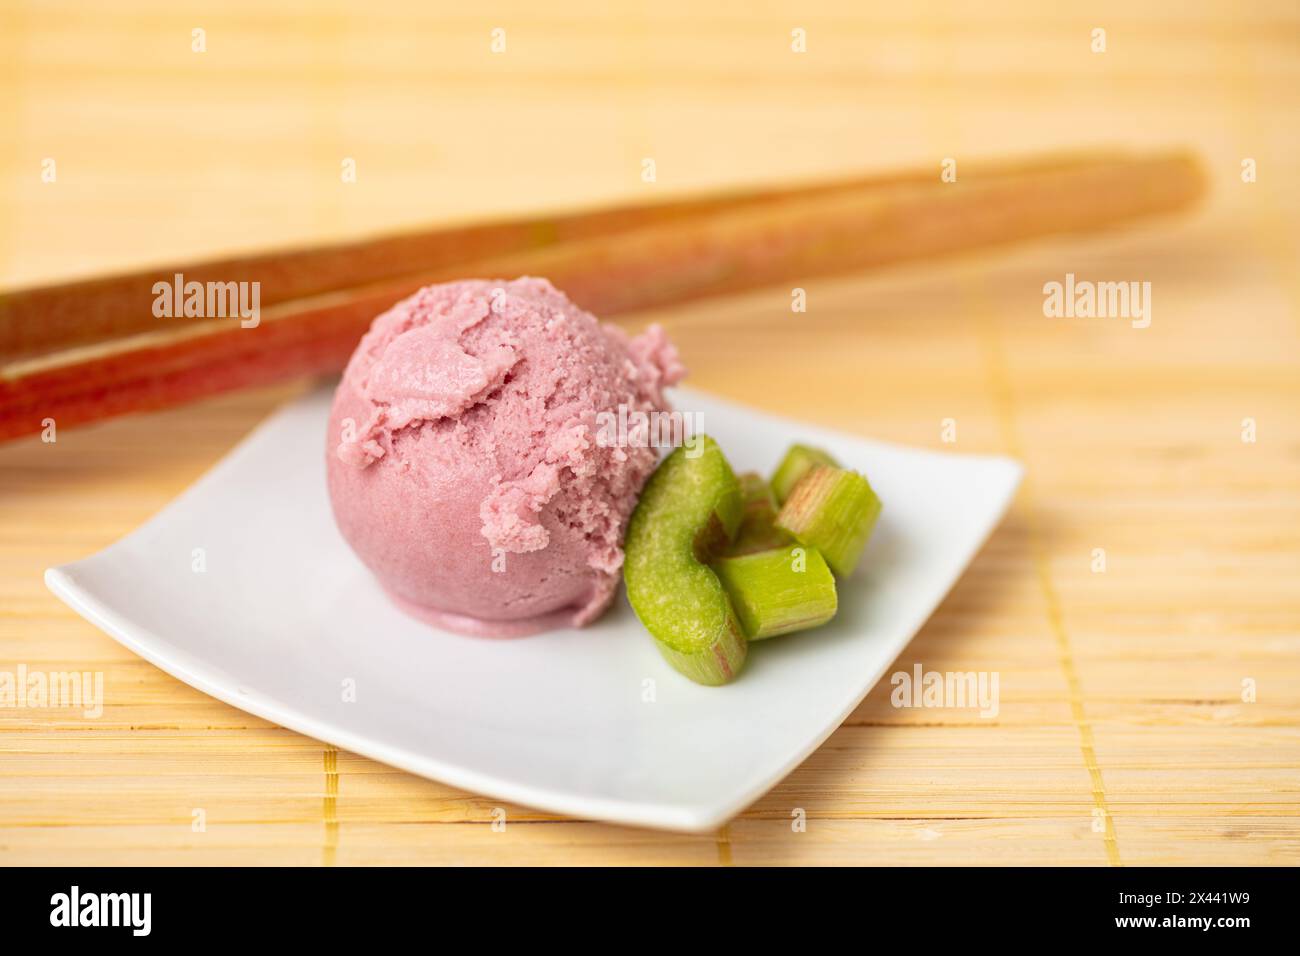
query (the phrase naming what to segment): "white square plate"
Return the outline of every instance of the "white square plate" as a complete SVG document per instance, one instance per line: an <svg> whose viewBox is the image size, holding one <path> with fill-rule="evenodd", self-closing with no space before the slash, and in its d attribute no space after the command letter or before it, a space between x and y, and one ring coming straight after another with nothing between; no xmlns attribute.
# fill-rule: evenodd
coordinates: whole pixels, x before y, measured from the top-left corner
<svg viewBox="0 0 1300 956"><path fill-rule="evenodd" d="M1021 478L1015 461L910 450L799 424L684 389L674 393L675 407L701 415L702 429L717 438L736 470L770 471L791 441L814 443L868 475L885 508L857 573L840 584L840 614L828 627L755 645L738 680L723 688L697 687L668 667L622 597L597 625L514 640L474 639L434 630L395 609L335 530L324 483L323 444L331 390L326 387L275 414L201 480L146 524L94 557L46 571L47 586L74 610L140 656L203 692L270 721L411 772L508 801L583 818L690 831L714 829L759 797L815 750L862 700L949 590L1003 514ZM206 572L192 570L195 548L205 551ZM344 701L344 682L355 681L355 701Z"/></svg>

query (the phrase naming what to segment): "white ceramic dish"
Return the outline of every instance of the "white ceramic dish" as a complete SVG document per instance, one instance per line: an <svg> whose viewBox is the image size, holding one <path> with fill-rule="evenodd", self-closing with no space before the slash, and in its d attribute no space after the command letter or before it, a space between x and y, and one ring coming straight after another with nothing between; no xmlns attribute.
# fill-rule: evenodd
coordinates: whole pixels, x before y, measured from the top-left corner
<svg viewBox="0 0 1300 956"><path fill-rule="evenodd" d="M323 444L330 390L323 389L279 411L189 490L139 529L93 557L46 571L47 586L70 607L136 653L189 685L265 719L414 773L495 798L583 818L690 831L713 829L754 801L816 749L860 702L950 589L1006 509L1022 475L1016 461L905 449L799 424L683 389L674 394L675 407L701 415L702 429L716 437L737 470L769 471L793 440L817 444L868 474L885 507L857 574L840 585L840 614L830 626L756 645L739 679L723 688L696 687L665 663L623 599L595 626L512 640L472 639L431 629L395 610L335 530L324 485ZM196 548L203 549L206 571L194 571Z"/></svg>

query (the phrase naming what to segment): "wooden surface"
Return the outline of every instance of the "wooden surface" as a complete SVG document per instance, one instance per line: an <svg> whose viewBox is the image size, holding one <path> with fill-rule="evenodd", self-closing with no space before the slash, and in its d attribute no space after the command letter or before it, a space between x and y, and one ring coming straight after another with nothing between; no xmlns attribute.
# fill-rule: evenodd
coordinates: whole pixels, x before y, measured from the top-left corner
<svg viewBox="0 0 1300 956"><path fill-rule="evenodd" d="M415 223L909 165L1063 147L1192 145L1204 155L1214 195L1196 216L1103 238L1049 242L1005 254L807 283L808 312L792 315L787 287L636 318L666 322L702 388L795 416L910 445L1019 455L1029 474L1012 513L897 666L1000 673L1001 713L893 708L882 684L805 764L717 835L680 836L567 820L507 805L505 830L491 827L496 801L413 777L278 728L201 695L134 657L52 598L41 571L102 548L164 506L300 385L252 393L0 448L0 668L103 670L108 702L95 721L71 711L0 710L0 863L860 863L1297 864L1300 851L1300 282L1296 274L1300 204L1300 14L1293 3L1107 2L1058 11L1032 3L882 5L726 4L548 5L545 20L518 3L471 15L459 4L7 3L0 10L0 280L13 285L203 254L347 236ZM1153 324L1043 317L1042 284L1064 277L1152 282ZM1091 28L1107 29L1107 53L1089 52ZM191 28L206 29L208 53L191 53ZM491 54L491 29L505 27L507 52ZM339 181L344 157L357 160L358 182ZM795 27L807 30L807 54L789 50ZM1244 157L1257 160L1258 182L1241 182ZM40 181L43 159L56 159L57 182ZM640 180L645 157L656 160L657 182ZM942 420L955 420L957 442L942 442ZM1095 548L1106 550L1106 572L1091 570ZM1242 442L1245 418L1256 421L1257 441Z"/></svg>

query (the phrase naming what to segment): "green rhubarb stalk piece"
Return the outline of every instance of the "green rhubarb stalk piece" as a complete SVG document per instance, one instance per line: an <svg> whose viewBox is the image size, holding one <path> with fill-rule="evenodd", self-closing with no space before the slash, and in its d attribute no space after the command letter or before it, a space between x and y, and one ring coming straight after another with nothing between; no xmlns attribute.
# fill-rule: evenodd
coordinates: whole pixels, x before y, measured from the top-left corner
<svg viewBox="0 0 1300 956"><path fill-rule="evenodd" d="M800 444L794 444L787 451L772 477L771 486L778 504L783 504L792 492L796 484L816 466L823 465L838 467L838 463L824 450Z"/></svg>
<svg viewBox="0 0 1300 956"><path fill-rule="evenodd" d="M837 596L834 576L822 556L815 548L794 545L745 555L721 557L712 564L728 593L748 640L759 640L819 626L831 620L837 611Z"/></svg>
<svg viewBox="0 0 1300 956"><path fill-rule="evenodd" d="M739 483L715 440L701 435L698 445L678 447L661 463L646 484L630 520L625 542L624 577L630 604L668 662L687 677L703 685L726 684L738 674L747 656L747 642L729 597L708 562L733 540L742 519L743 507Z"/></svg>
<svg viewBox="0 0 1300 956"><path fill-rule="evenodd" d="M775 528L774 523L779 508L769 483L756 473L749 472L738 476L743 508L743 517L735 540L725 552L729 555L741 555L778 548L793 543L793 539L785 532Z"/></svg>
<svg viewBox="0 0 1300 956"><path fill-rule="evenodd" d="M816 465L795 485L777 516L775 526L792 534L799 543L819 551L836 575L847 576L854 570L879 515L881 504L865 477L855 472L826 465Z"/></svg>

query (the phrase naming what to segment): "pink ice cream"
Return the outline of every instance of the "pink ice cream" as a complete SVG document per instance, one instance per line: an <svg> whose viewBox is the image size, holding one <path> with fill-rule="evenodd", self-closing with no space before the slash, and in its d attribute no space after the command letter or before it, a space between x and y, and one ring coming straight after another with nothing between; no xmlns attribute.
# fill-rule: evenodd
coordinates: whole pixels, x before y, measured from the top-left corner
<svg viewBox="0 0 1300 956"><path fill-rule="evenodd" d="M623 559L622 538L638 493L658 460L655 449L602 442L598 413L666 411L663 389L685 374L674 349L658 326L633 339L574 305L545 279L521 278L514 281L463 281L427 287L379 316L354 352L335 395L327 440L327 478L336 521L345 539L401 607L441 626L478 635L515 635L557 626L588 624L602 613L614 596Z"/></svg>

